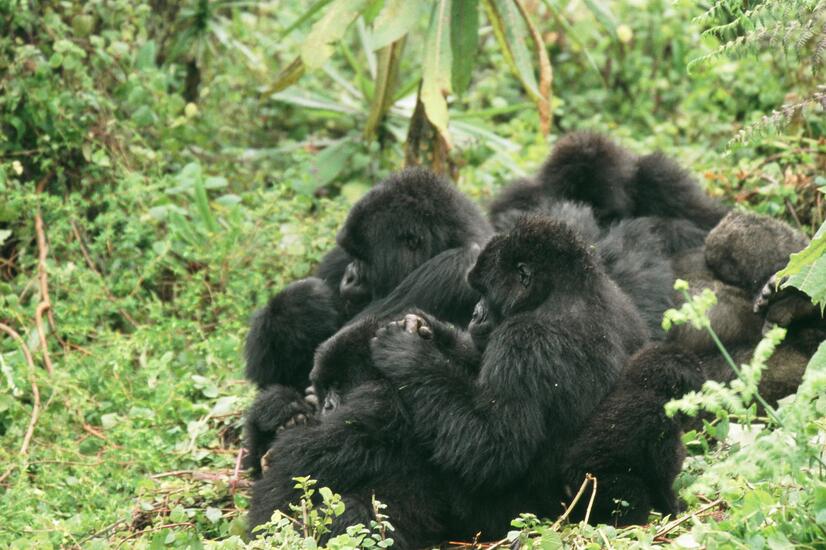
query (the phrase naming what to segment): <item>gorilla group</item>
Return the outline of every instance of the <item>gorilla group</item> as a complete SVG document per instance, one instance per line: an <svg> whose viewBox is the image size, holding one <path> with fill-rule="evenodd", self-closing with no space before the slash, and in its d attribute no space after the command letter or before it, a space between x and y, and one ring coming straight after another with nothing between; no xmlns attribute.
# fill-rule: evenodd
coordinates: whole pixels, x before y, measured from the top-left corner
<svg viewBox="0 0 826 550"><path fill-rule="evenodd" d="M660 327L663 312L683 299L672 291L675 277L688 278L694 291L712 287L720 298L709 314L714 328L738 359L747 360L766 323L780 323L790 331L760 387L770 402L795 391L807 359L826 334L823 318L806 296L792 289L777 291L771 276L808 242L805 236L777 220L731 211L703 193L691 175L661 153L637 157L603 136L579 132L561 139L535 177L512 182L491 204L488 218L451 184L422 169L405 170L380 183L353 207L337 237L337 246L326 255L313 276L289 285L254 316L246 344L247 376L261 390L245 416L246 464L254 474L249 526L267 522L276 509L290 514L289 504L299 498L293 478L307 475L342 495L346 512L334 520L329 537L343 532L347 526L373 520L373 496L388 506L396 548L416 548L450 539L501 537L519 512L558 517L588 472L597 477L599 488L589 521L619 524L644 523L652 509L672 515L680 510L672 485L684 459L680 419L664 416L664 403L700 387L705 379L730 380L732 376L706 336L683 326L666 334ZM571 516L582 520L585 511L578 506Z"/></svg>

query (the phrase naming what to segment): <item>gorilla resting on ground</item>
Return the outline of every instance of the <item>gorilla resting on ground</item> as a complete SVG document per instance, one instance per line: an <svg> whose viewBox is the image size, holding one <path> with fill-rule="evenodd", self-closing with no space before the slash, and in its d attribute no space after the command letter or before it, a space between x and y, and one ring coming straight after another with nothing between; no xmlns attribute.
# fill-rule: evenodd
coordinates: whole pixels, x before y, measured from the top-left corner
<svg viewBox="0 0 826 550"><path fill-rule="evenodd" d="M448 182L423 169L409 169L390 177L367 193L351 210L338 237L339 246L324 259L318 271L319 278L309 278L290 285L254 316L246 344L247 377L263 389L247 413L245 445L248 450L245 466L259 472L259 462L280 427L294 419L300 420L313 413L302 392L307 385L314 352L320 343L334 334L348 319L348 313L340 304L357 301L369 291L369 304L359 315L384 319L414 307L423 308L449 321L465 325L479 296L467 284L465 277L479 249L491 235L492 230L477 207ZM341 283L339 290L330 286L337 272Z"/></svg>
<svg viewBox="0 0 826 550"><path fill-rule="evenodd" d="M738 363L748 361L767 324L778 324L788 329L787 336L770 361L760 384L760 393L771 404L796 391L809 359L826 335L826 322L807 296L793 287L776 293L772 276L787 264L790 254L799 251L809 243L807 237L781 221L755 214L732 211L708 234L704 247L681 254L675 263L677 276L689 281L692 293L700 293L705 287L714 290L719 299L709 312L712 327ZM713 342L706 333L685 325L671 329L668 338L701 356L707 377L719 381L730 381L735 375L719 354Z"/></svg>
<svg viewBox="0 0 826 550"><path fill-rule="evenodd" d="M348 526L358 523L367 525L374 518L371 502L373 495L384 504L396 531L389 535L394 539L394 548L419 548L446 540L453 529L450 502L462 488L429 464L424 448L413 437L409 418L395 388L373 365L368 343L380 325L370 317L349 324L319 347L311 379L323 405L320 415L310 417L307 424L283 430L264 459L266 466L262 478L253 485L249 521L251 528L267 521L276 509L290 513L289 503L298 501L300 496L292 477L308 475L342 495L346 508L344 514L333 521L330 537L343 533ZM457 367L478 364L478 353L466 334L463 355L457 355ZM418 325L408 323L407 330L415 330Z"/></svg>
<svg viewBox="0 0 826 550"><path fill-rule="evenodd" d="M474 341L483 352L476 365L467 364L467 335L429 316L413 317L380 330L371 345L374 365L392 381L411 417L412 439L421 443L431 463L464 489L450 502L456 523L449 535L466 537L482 531L483 539L502 535L516 513L530 511L552 517L561 511L560 473L563 453L602 398L610 390L626 358L643 344L647 337L644 324L628 298L605 273L594 256L567 226L540 217L520 220L509 234L494 237L482 252L468 277L471 285L483 295L469 330Z"/></svg>
<svg viewBox="0 0 826 550"><path fill-rule="evenodd" d="M681 439L682 432L678 420L665 416L664 403L702 387L703 378L698 358L676 346L658 344L648 346L631 357L614 387L598 406L566 453L563 471L565 490L570 498L577 490L588 472L597 478L597 491L589 522L618 525L645 524L652 508L664 514L675 515L680 510L673 489L673 483L682 466L686 451ZM584 520L589 491L575 508L571 518L576 521Z"/></svg>

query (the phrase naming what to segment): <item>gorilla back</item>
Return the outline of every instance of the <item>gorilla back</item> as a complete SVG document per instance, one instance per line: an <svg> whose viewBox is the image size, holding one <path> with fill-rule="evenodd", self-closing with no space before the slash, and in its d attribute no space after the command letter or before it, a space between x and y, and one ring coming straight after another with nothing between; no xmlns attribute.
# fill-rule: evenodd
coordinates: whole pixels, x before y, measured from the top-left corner
<svg viewBox="0 0 826 550"><path fill-rule="evenodd" d="M503 534L513 516L525 510L552 517L561 511L560 472L562 453L602 397L609 391L626 357L642 345L648 336L644 325L632 303L604 273L597 260L569 228L545 218L522 219L509 234L494 237L480 255L469 275L469 283L483 296L478 323L488 325L482 354L476 365L467 365L467 334L428 316L420 316L419 321L392 324L379 332L372 345L374 365L393 381L411 417L416 439L428 449L431 461L465 488L453 504L453 512L464 532L452 532L450 536L470 536L481 530L485 538Z"/></svg>

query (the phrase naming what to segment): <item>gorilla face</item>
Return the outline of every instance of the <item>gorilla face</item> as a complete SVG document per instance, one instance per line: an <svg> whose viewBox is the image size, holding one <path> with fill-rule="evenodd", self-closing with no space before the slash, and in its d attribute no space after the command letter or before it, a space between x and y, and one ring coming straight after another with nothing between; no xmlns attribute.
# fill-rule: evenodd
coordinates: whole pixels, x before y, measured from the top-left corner
<svg viewBox="0 0 826 550"><path fill-rule="evenodd" d="M486 307L501 319L523 312L533 310L552 296L579 295L582 288L587 288L592 274L598 270L595 259L573 230L565 224L540 216L531 216L521 219L508 234L494 237L482 252L468 275L468 283L484 297Z"/></svg>
<svg viewBox="0 0 826 550"><path fill-rule="evenodd" d="M339 294L342 300L345 313L347 316L353 315L365 307L371 301L371 291L365 267L359 260L353 260L346 267L339 286Z"/></svg>
<svg viewBox="0 0 826 550"><path fill-rule="evenodd" d="M373 299L383 298L414 270L435 256L449 249L463 247L473 243L483 243L491 233L491 229L481 212L472 202L447 181L424 169L409 169L388 178L365 195L351 210L344 225L337 236L337 242L347 253L358 261L357 271L365 278Z"/></svg>
<svg viewBox="0 0 826 550"><path fill-rule="evenodd" d="M348 392L367 381L375 379L380 376L371 359L368 343L378 329L378 324L373 318L367 318L345 327L320 345L316 351L314 365L309 377L321 405L321 415L332 413L345 399Z"/></svg>

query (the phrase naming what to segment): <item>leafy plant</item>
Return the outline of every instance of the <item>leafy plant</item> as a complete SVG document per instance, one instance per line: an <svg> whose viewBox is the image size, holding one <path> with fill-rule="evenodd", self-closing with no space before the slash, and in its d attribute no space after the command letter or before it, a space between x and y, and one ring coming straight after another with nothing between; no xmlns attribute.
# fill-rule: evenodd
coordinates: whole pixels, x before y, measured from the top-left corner
<svg viewBox="0 0 826 550"><path fill-rule="evenodd" d="M469 87L479 40L479 1L440 0L429 7L425 0L335 0L315 2L298 21L302 23L324 9L319 20L314 23L302 45L300 55L284 69L267 91L274 94L295 83L308 71L323 68L334 52L334 45L339 45L345 57L352 58L352 54L342 39L348 27L355 22L363 38L372 85L362 82L360 87L370 101L370 110L365 123L364 136L371 140L395 99L401 54L407 39L424 17L428 16L420 69L413 72L400 89L406 91L418 86L417 104L422 106L413 113L421 113L435 130L445 149L451 147L452 139L448 127L447 95L463 94ZM482 0L482 5L508 64L539 111L543 133L548 134L551 122L551 66L544 43L521 0ZM539 79L535 73L532 56L538 60ZM533 44L533 55L526 45Z"/></svg>
<svg viewBox="0 0 826 550"><path fill-rule="evenodd" d="M709 26L702 35L719 40L719 45L710 52L692 59L689 63L689 70L723 56L732 57L755 56L763 52L780 51L789 59L788 63L799 63L808 67L813 77L819 76L826 52L826 4L818 0L766 0L755 3L748 0L717 0L696 19L698 23ZM826 109L826 90L820 85L806 92L804 83L805 97L788 103L739 131L730 145L741 144L772 129L776 131L792 123L795 118L805 117Z"/></svg>

